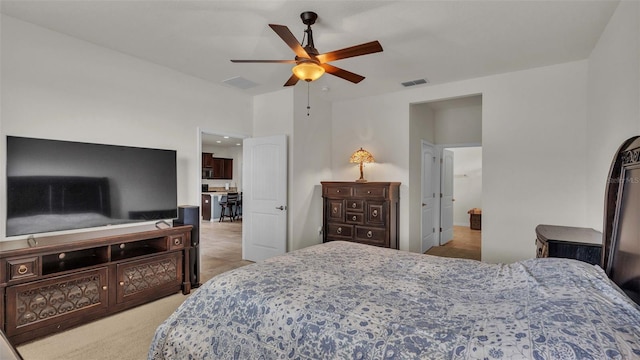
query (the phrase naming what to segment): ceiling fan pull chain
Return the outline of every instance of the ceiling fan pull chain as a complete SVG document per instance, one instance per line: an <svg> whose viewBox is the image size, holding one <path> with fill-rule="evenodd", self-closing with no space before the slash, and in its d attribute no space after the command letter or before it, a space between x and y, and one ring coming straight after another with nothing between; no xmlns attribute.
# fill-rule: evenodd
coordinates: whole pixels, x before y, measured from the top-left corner
<svg viewBox="0 0 640 360"><path fill-rule="evenodd" d="M310 99L309 94L309 83L311 82L307 82L307 116L311 115L310 114L310 102L309 97Z"/></svg>

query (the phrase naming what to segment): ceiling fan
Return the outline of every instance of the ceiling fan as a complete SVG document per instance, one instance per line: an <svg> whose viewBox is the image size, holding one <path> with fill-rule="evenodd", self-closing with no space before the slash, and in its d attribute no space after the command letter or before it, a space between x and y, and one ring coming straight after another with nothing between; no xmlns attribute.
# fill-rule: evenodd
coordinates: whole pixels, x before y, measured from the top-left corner
<svg viewBox="0 0 640 360"><path fill-rule="evenodd" d="M296 54L295 59L289 60L231 60L231 62L238 63L284 63L297 64L292 69L293 74L286 82L283 86L291 86L296 84L300 79L308 82L316 80L322 76L325 72L349 81L355 83L362 81L365 77L334 66L327 63L337 60L384 51L378 41L374 41L320 54L315 47L311 27L317 19L318 15L312 11L307 11L300 14L303 24L307 25L305 32L307 44L304 46L299 42L287 27L283 25L268 24L276 33Z"/></svg>

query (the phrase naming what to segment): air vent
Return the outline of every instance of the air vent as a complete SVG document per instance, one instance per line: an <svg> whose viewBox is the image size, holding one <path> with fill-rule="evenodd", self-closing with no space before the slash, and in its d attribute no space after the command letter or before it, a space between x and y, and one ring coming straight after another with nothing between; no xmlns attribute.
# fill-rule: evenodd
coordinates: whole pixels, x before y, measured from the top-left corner
<svg viewBox="0 0 640 360"><path fill-rule="evenodd" d="M408 87L417 85L429 83L427 79L416 79L418 80L414 80L400 83L405 87Z"/></svg>
<svg viewBox="0 0 640 360"><path fill-rule="evenodd" d="M248 89L257 86L258 84L252 81L239 76L222 81L226 84L240 89Z"/></svg>

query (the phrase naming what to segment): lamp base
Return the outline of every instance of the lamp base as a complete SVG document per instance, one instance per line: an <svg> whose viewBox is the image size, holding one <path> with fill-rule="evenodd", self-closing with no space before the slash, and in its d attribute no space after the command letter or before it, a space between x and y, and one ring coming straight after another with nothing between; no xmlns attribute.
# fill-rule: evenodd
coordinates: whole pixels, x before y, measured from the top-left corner
<svg viewBox="0 0 640 360"><path fill-rule="evenodd" d="M365 179L359 179L354 181L357 183L365 183L368 181Z"/></svg>

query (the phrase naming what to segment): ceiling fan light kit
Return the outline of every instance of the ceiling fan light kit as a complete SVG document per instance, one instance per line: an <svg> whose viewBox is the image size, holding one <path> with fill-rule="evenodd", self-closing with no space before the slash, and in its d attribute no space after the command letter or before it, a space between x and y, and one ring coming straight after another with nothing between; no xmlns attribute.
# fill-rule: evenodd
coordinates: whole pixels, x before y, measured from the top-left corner
<svg viewBox="0 0 640 360"><path fill-rule="evenodd" d="M300 79L309 82L319 79L325 72L354 83L358 83L366 77L348 71L329 64L329 62L356 56L360 56L383 51L382 47L378 41L374 41L329 52L320 54L315 47L313 40L313 35L311 27L319 17L315 12L307 11L300 14L301 21L308 27L305 31L306 45L299 42L287 27L283 25L269 24L272 29L293 51L296 55L294 60L231 60L231 62L238 63L293 63L297 64L292 68L293 75L285 82L284 86L294 86Z"/></svg>
<svg viewBox="0 0 640 360"><path fill-rule="evenodd" d="M314 81L321 77L325 73L325 69L316 63L312 61L302 61L297 65L292 68L292 71L298 79L303 80L309 82Z"/></svg>

